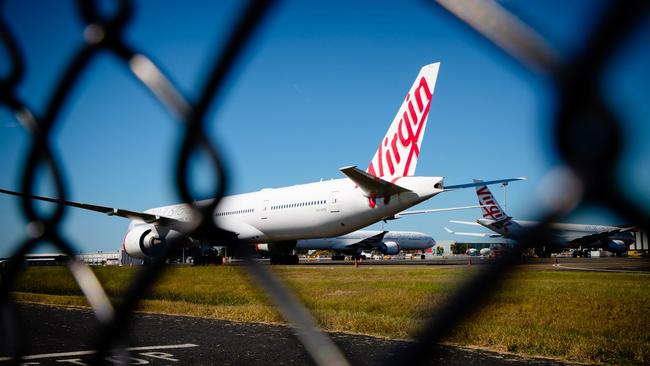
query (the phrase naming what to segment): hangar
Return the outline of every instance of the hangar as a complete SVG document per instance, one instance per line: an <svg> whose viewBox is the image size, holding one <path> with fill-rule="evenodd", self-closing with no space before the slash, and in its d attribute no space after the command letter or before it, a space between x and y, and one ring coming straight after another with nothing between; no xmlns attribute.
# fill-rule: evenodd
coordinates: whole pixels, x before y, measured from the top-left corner
<svg viewBox="0 0 650 366"><path fill-rule="evenodd" d="M640 230L634 232L635 242L629 246L629 250L632 250L646 253L647 255L650 251L650 243L648 239L648 232Z"/></svg>

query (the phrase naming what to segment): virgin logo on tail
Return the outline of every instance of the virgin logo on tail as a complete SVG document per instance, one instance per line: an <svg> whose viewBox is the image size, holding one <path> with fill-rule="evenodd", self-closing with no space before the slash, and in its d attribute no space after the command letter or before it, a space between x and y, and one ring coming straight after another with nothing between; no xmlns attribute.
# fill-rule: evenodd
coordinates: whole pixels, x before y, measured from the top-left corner
<svg viewBox="0 0 650 366"><path fill-rule="evenodd" d="M476 191L480 205L483 205L487 207L482 207L483 215L482 213L483 218L498 221L506 218L507 216L504 211L503 211L487 186L481 186L476 188Z"/></svg>
<svg viewBox="0 0 650 366"><path fill-rule="evenodd" d="M414 175L422 141L428 118L431 103L440 63L434 63L423 67L417 77L400 108L369 165L367 172L375 176L380 177L388 181L393 182L398 178L405 176Z"/></svg>

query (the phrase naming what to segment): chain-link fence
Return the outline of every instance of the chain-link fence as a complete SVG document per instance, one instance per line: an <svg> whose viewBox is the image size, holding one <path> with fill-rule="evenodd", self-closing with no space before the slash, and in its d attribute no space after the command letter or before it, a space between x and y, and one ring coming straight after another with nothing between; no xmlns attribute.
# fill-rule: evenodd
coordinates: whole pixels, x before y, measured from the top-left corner
<svg viewBox="0 0 650 366"><path fill-rule="evenodd" d="M57 124L64 123L61 111L70 102L71 92L92 60L101 52L108 52L118 58L151 93L184 127L178 156L175 162L177 194L194 209L196 219L186 231L189 236L218 238L232 250L246 257L246 246L216 227L212 215L228 186L228 173L224 168L222 153L207 139L205 121L208 108L222 97L224 80L271 7L271 1L253 1L245 7L232 28L223 48L211 64L197 98L193 100L181 92L162 69L123 37L132 16L132 2L118 1L117 10L110 16L102 15L94 1L78 1L79 14L85 25L83 33L84 40L62 72L43 112L35 111L17 92L27 70L22 50L5 19L0 18L0 38L10 57L10 71L0 79L0 101L29 132L31 138L21 180L21 208L28 221L27 234L3 272L0 299L2 310L2 342L17 365L28 341L23 334L24 328L16 315L16 304L10 295L26 254L43 243L50 243L69 256L68 267L91 306L102 327L97 333L95 363L101 363L109 352L125 355L127 325L141 297L161 273L167 255L180 244L171 240L148 266L141 269L117 305L109 300L99 282L88 267L74 259L75 245L62 233L61 222L66 206L59 204L50 214L39 211L30 197L36 189L39 170L49 170L57 202L66 200L66 177L53 150L51 132ZM533 247L550 236L548 225L586 202L603 206L630 223L648 229L649 223L642 209L620 192L615 173L620 162L623 143L620 120L606 104L599 86L606 62L615 56L621 46L647 16L650 1L612 2L594 26L581 51L568 59L562 59L535 31L492 1L466 0L462 1L442 0L431 4L467 25L523 68L547 76L554 86L559 110L552 121L556 148L567 167L563 183L567 188L552 210L542 214L543 220L519 239L519 246L487 267L447 301L414 337L415 341L404 350L386 360L386 364L422 364L435 354L418 352L422 346L438 342L447 334L500 283L497 279L510 269L523 248ZM313 318L290 291L264 266L248 261L247 272L265 292L288 322L295 326L296 334L316 364L348 364L346 358L329 337L318 328ZM218 181L212 194L215 199L198 206L192 196L188 161L196 154L207 155ZM585 130L591 131L590 136L604 136L608 143L592 143L587 147L574 143Z"/></svg>

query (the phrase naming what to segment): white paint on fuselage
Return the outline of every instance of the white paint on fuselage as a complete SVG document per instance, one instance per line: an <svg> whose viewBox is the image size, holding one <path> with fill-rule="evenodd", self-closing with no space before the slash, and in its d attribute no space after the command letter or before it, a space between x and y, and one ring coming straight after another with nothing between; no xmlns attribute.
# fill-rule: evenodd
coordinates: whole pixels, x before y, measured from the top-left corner
<svg viewBox="0 0 650 366"><path fill-rule="evenodd" d="M409 208L434 196L442 191L443 177L403 177L398 179L394 183L411 191L394 195L388 200L377 198L375 207L371 207L368 199L358 187L348 178L297 185L223 197L216 210L214 218L217 226L223 229L237 233L239 239L253 243L261 243L340 236L362 228ZM188 222L191 221L191 210L184 204L180 204L149 209L145 212ZM132 222L131 227L135 224L143 222Z"/></svg>

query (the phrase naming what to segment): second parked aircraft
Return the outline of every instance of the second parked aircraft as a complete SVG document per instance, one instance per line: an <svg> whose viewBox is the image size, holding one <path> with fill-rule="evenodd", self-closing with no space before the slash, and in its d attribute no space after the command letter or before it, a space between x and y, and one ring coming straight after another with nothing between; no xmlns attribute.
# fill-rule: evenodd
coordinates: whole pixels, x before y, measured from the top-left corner
<svg viewBox="0 0 650 366"><path fill-rule="evenodd" d="M625 227L583 224L554 223L549 226L552 234L552 241L548 243L542 243L545 250L539 254L549 255L552 248L566 248L583 249L574 251L574 256L581 255L589 248L602 248L617 254L627 251L627 246L635 241L631 231L635 227ZM525 230L539 224L533 221L515 220L506 214L497 201L488 187L479 180L474 181L480 184L476 188L476 192L483 216L474 222L453 220L450 222L469 225L477 225L487 228L493 232L489 234L464 232L455 232L445 227L449 233L464 235L484 237L501 237L516 240L524 234Z"/></svg>

